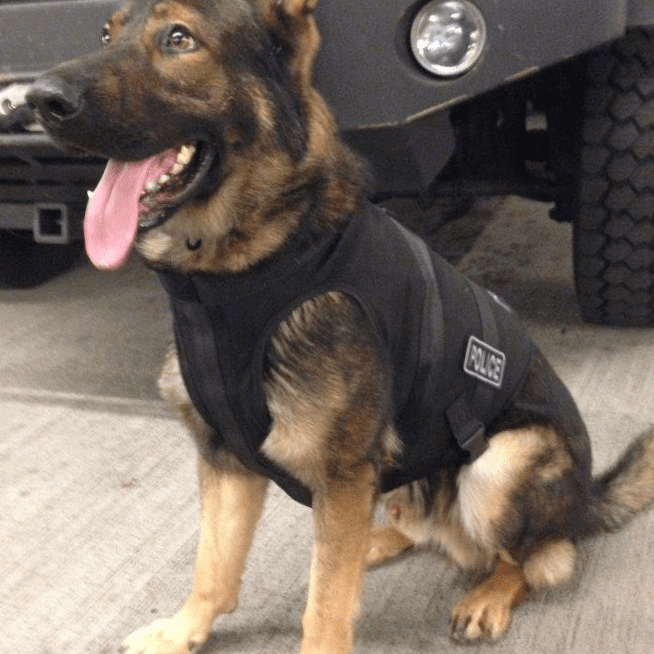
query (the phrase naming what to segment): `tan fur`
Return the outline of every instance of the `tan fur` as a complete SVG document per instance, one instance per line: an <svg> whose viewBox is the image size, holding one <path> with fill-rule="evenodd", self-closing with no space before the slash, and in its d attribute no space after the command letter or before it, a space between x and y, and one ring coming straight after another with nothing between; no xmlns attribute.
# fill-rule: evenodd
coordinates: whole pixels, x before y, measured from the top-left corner
<svg viewBox="0 0 654 654"><path fill-rule="evenodd" d="M413 548L417 540L408 537L391 525L387 525L374 530L371 536L371 544L366 557L366 565L369 567L374 567L382 565L388 561Z"/></svg>
<svg viewBox="0 0 654 654"><path fill-rule="evenodd" d="M296 45L297 55L291 65L290 70L297 78L301 86L300 91L303 95L307 92L315 92L311 86L313 63L320 44L320 36L312 14L319 4L319 0L257 0L264 16L272 23L277 21L277 12L281 11L287 17L292 19L290 28L293 32L293 39ZM321 105L325 103L320 96Z"/></svg>
<svg viewBox="0 0 654 654"><path fill-rule="evenodd" d="M352 647L364 566L382 563L419 544L435 543L464 569L480 569L489 575L452 610L452 636L457 640L497 639L508 629L512 609L528 591L563 584L573 575L577 539L619 527L654 500L654 433L635 443L617 466L595 482L591 481L587 433L573 403L563 398L553 372L539 354L532 355L522 388L489 431L489 449L472 464L459 458L384 496L390 524L373 531L374 509L385 474L398 465L403 445L393 424L392 379L387 354L362 307L346 294L333 292L307 299L279 324L266 349L264 390L272 426L261 447L267 458L306 486L312 501L315 540L307 605L303 620L302 654L346 654ZM115 14L107 28L109 37L122 43L115 56L89 58L80 78L96 80L85 97L96 98L87 123L82 110L66 119L51 119L48 128L64 141L95 151L107 150L136 159L183 143L174 139L198 138L209 150L206 186L192 186L186 177L179 183L190 187L162 222L146 223L138 247L152 266L229 275L258 272L297 237L305 248L357 212L365 195L365 165L339 140L336 120L312 84L312 66L320 41L313 13L318 0L224 0L225 13L193 8L203 0L142 2ZM205 643L216 616L235 610L245 561L263 505L268 481L243 467L193 405L183 381L175 348L170 348L159 387L180 414L198 446L202 519L193 590L177 615L135 632L125 643L126 654L187 654ZM160 46L162 29L183 25L202 46L173 54ZM154 126L148 112L155 103L174 107L184 118L172 137L165 116ZM226 49L244 35L255 40L252 69ZM543 403L556 414L531 425L519 403ZM111 116L107 139L101 141L97 126ZM82 134L73 127L76 119L96 127ZM56 69L68 76L79 70L71 64ZM198 180L197 163L184 173ZM136 148L145 133L153 139ZM270 64L261 75L262 56ZM138 21L129 19L139 6ZM277 86L266 84L268 72Z"/></svg>
<svg viewBox="0 0 654 654"><path fill-rule="evenodd" d="M347 406L347 391L338 374L330 374L329 367L325 364L316 394L298 394L292 372L281 366L273 372L268 383L269 409L273 420L272 428L262 447L265 454L310 487L321 486L326 476L324 448L324 441L335 420ZM294 335L293 327L296 322L306 320L301 316L311 313L313 309L311 301L296 309L290 319L283 324L270 345L285 359L285 346Z"/></svg>
<svg viewBox="0 0 654 654"><path fill-rule="evenodd" d="M455 640L470 641L486 638L497 639L505 633L510 623L512 608L524 599L526 586L524 574L520 566L499 559L490 577L470 592L455 607L452 614L452 633Z"/></svg>
<svg viewBox="0 0 654 654"><path fill-rule="evenodd" d="M458 521L465 533L480 547L489 552L496 552L499 547L496 537L495 525L499 523L508 509L508 503L512 492L520 481L522 471L528 469L534 458L543 449L543 441L540 435L542 431L535 428L500 433L490 439L487 451L471 465L463 468L458 478L459 496L454 509Z"/></svg>
<svg viewBox="0 0 654 654"><path fill-rule="evenodd" d="M523 569L526 581L530 589L537 590L548 588L552 588L566 584L571 580L574 572L577 552L574 544L565 538L544 543L537 551L532 554L524 564Z"/></svg>
<svg viewBox="0 0 654 654"><path fill-rule="evenodd" d="M236 472L209 466L200 459L199 465L200 491L202 503L202 518L193 589L180 611L171 618L159 620L131 635L123 644L126 651L153 654L186 654L199 648L207 639L213 622L218 615L232 612L237 606L241 578L256 526L262 510L268 481L241 469Z"/></svg>
<svg viewBox="0 0 654 654"><path fill-rule="evenodd" d="M325 452L334 424L352 409L349 398L358 383L357 379L343 379L342 357L333 358L325 353L314 349L311 334L320 329L326 315L335 315L339 312L351 313L350 301L343 294L332 292L308 300L295 309L279 327L271 340L272 359L278 363L272 365L266 385L269 409L273 422L272 430L263 445L263 452L310 487L323 486L328 478L326 466L330 464L330 452ZM379 458L381 463L391 464L400 453L400 443L393 429L386 429L381 437ZM308 393L297 387L297 365L307 370L321 370L313 386ZM366 375L367 365L375 365L365 353L357 353L361 377ZM371 444L364 439L356 444L357 450L350 455L358 461Z"/></svg>
<svg viewBox="0 0 654 654"><path fill-rule="evenodd" d="M411 501L408 489L404 486L385 497L386 509L393 510L390 516L393 526L415 543L433 543L438 545L462 568L481 567L493 560L503 548L497 539L496 525L501 524L506 512L510 509L511 495L517 487L537 456L549 446L550 434L541 428L501 432L492 438L485 453L471 465L464 467L458 477L458 497L453 504L440 507L436 498L437 506L426 520L421 505ZM542 469L545 477L549 477L551 473L550 467Z"/></svg>
<svg viewBox="0 0 654 654"><path fill-rule="evenodd" d="M277 198L296 183L297 170L279 151L267 152L264 146L259 153L245 157L236 154L228 166L235 171L229 174L219 193L213 196L207 201L189 203L178 210L174 219L169 221L160 229L153 231L140 241L138 246L145 258L155 263L172 265L181 271L228 272L234 273L246 270L278 250L296 228L307 207L303 205L278 215L276 220L270 220ZM355 211L357 201L348 190L353 180L335 178L325 203L325 213L329 215L341 215ZM203 248L190 252L186 245L188 240L202 240ZM319 134L319 149L328 150L326 135ZM306 164L305 175L310 176L313 164L310 157Z"/></svg>
<svg viewBox="0 0 654 654"><path fill-rule="evenodd" d="M628 483L617 483L608 491L608 499L614 506L619 507L624 514L636 514L649 506L649 500L654 494L654 475L652 471L654 467L654 438L650 437L642 440L636 453L637 459L634 463L634 469L628 480Z"/></svg>
<svg viewBox="0 0 654 654"><path fill-rule="evenodd" d="M354 621L359 608L359 599L366 554L370 546L370 533L376 490L376 474L372 465L366 465L357 472L356 477L348 479L345 483L332 482L321 492L315 493L313 499L315 544L312 557L310 590L306 609L302 622L304 633L300 654L313 654L317 652L344 654L351 651L354 638Z"/></svg>
<svg viewBox="0 0 654 654"><path fill-rule="evenodd" d="M538 475L548 482L555 474L557 461L560 466L557 475L571 462L564 451L550 457L551 461L534 470L535 459L552 449L556 436L542 427L527 429L502 432L493 437L486 452L471 465L463 467L457 478L458 494L451 504L437 496L431 513L426 517L422 504L411 497L408 487L400 488L384 497L391 524L374 531L368 565L378 565L417 544L432 543L439 547L463 569L477 569L494 566L494 572L454 608L452 616L453 634L457 640L474 640L487 637L496 639L509 627L511 609L523 595L527 587L536 590L564 584L572 578L577 550L570 541L563 539L545 543L522 564L517 563L499 540L498 525L502 525L512 510L511 503L514 494L527 475Z"/></svg>
<svg viewBox="0 0 654 654"><path fill-rule="evenodd" d="M294 72L299 95L304 99L308 128L307 148L309 153L299 169L274 146L270 109L265 96L253 78L238 80L247 89L244 93L253 106L262 133L257 142L256 151L249 150L247 155L232 154L225 163L227 169L226 178L219 191L207 201L190 203L177 211L175 218L161 228L150 233L140 241L139 248L146 258L155 263L172 265L182 271L241 272L277 251L296 228L307 207L302 205L271 220L276 200L297 183L298 176L312 177L314 167L323 169L325 160L334 162L348 157L347 177L333 176L325 197L324 216L341 216L355 212L360 196L355 190L362 170L360 163L347 152L337 137L337 127L333 116L322 98L312 86L312 64L320 41L316 25L311 12L318 2L292 1L276 3L265 0L264 12L272 23L277 20L275 14L282 6L294 19L292 25L297 41L297 57ZM163 67L164 74L174 77L191 75L189 86L197 85L194 75L213 88L225 85L217 66L210 67L208 73L203 70L203 62L194 61L192 66L185 62L183 69ZM202 20L192 9L170 2L161 7L162 16L172 16L193 26ZM185 246L188 240L202 242L202 248L192 252ZM226 152L231 152L228 142Z"/></svg>
<svg viewBox="0 0 654 654"><path fill-rule="evenodd" d="M454 515L448 515L436 520L426 520L420 514L420 510L412 509L410 504L403 504L396 493L404 489L399 489L387 498L386 503L397 513L390 517L392 528L409 540L413 544L432 544L437 546L453 560L460 567L466 569L473 569L482 568L488 565L491 555L471 538ZM379 548L387 551L387 559L394 555L388 546L377 543ZM377 542L384 532L383 528L373 534L373 541ZM396 534L391 537L397 539ZM383 562L378 560L377 565Z"/></svg>

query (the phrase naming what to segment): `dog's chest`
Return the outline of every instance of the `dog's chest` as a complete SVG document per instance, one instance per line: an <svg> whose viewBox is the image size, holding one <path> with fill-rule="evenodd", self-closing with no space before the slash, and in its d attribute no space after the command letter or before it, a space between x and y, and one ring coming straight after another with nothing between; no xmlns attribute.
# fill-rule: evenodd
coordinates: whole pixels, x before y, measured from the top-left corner
<svg viewBox="0 0 654 654"><path fill-rule="evenodd" d="M392 397L396 429L405 447L401 466L381 479L384 491L428 474L440 462L462 454L453 435L447 409L465 397L474 410L475 389L481 384L488 400L480 405L482 415L473 416L485 424L510 398L532 346L512 315L501 304L492 308L500 328L495 349L503 355L501 372L497 356L491 366L485 349L477 344L476 358L466 369L465 362L471 336L483 344L483 323L471 284L386 215L372 208L353 219L343 234L332 235L291 263L273 264L264 275L226 279L203 275L182 275L166 270L159 275L170 297L182 372L189 395L201 415L245 465L275 480L290 496L309 505L309 491L260 453L271 424L264 391L264 362L270 336L297 305L309 297L332 291L344 292L360 305L389 360L393 375ZM501 352L510 343L510 353Z"/></svg>

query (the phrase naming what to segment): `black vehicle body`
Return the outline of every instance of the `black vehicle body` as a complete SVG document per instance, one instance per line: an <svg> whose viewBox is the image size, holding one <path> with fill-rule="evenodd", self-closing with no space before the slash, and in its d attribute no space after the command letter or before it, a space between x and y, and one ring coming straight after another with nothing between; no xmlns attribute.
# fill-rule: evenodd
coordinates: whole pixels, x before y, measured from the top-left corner
<svg viewBox="0 0 654 654"><path fill-rule="evenodd" d="M643 80L654 79L654 5L650 0L473 0L485 19L488 37L480 59L468 73L443 79L421 69L412 54L408 39L412 21L427 0L377 0L372 3L332 0L320 4L317 15L323 39L315 73L318 86L334 109L347 140L367 157L375 174L375 197L419 196L425 201L435 197L513 194L554 203L553 218L574 222L575 277L582 310L587 320L618 324L654 324L654 171L647 183L633 184L634 166L620 165L626 158L638 159L640 180L654 164L654 93ZM28 107L19 101L30 81L52 65L99 48L100 27L120 2L113 0L18 0L0 4L0 230L28 230L40 244L65 243L78 237L88 190L94 187L104 163L98 159L61 153L44 133L33 128ZM608 86L623 88L617 101L624 111L603 108L612 125L600 127L597 94L606 96ZM625 204L615 210L611 192L626 185L635 190L638 213ZM619 230L613 223L627 214L636 228ZM614 143L635 119L638 134ZM600 197L590 197L601 181L609 184ZM651 197L649 213L641 210Z"/></svg>

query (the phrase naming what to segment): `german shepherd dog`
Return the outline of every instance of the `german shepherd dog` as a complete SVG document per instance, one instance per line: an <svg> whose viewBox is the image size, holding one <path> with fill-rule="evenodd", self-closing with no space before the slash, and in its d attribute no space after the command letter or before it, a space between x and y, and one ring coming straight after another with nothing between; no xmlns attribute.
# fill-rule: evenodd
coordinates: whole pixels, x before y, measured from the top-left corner
<svg viewBox="0 0 654 654"><path fill-rule="evenodd" d="M486 425L487 449L474 460L452 457L385 493L384 476L401 466L407 441L397 421L393 383L403 366L394 367L362 304L344 289L329 289L300 297L263 337L261 384L252 394L263 396L268 422L253 464L240 445L229 440L230 425L208 424L206 407L194 395L178 353L185 343L183 316L175 321L177 345L168 356L159 385L173 403L197 442L202 518L193 589L179 613L132 633L123 647L130 654L185 654L204 645L216 617L236 609L241 578L270 477L294 480L311 495L315 536L308 601L303 618L302 654L339 654L351 651L362 578L366 566L378 565L419 543L436 542L460 567L485 570L483 580L452 609L452 637L461 642L500 638L509 626L512 608L530 592L559 585L571 579L579 539L617 529L654 500L654 434L639 437L609 472L592 479L589 437L573 402L540 353L532 354L520 387L493 422ZM134 243L148 264L172 279L216 280L235 284L230 304L217 307L232 319L249 291L270 279L270 270L300 260L320 242L335 243L366 209L366 167L339 139L336 121L312 83L312 65L320 41L313 15L318 0L131 0L105 24L99 53L56 67L36 81L28 97L47 130L60 144L109 157L105 174L89 202L85 227L88 254L99 267L114 268L124 263ZM388 508L388 524L375 528L373 514L379 500ZM229 332L234 340L248 337L249 322ZM364 262L376 253L363 249Z"/></svg>

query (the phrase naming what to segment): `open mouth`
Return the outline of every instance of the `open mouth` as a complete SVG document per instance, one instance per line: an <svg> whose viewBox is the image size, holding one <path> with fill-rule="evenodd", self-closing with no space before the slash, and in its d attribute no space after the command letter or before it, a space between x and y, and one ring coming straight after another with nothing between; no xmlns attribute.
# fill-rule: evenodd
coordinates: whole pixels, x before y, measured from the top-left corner
<svg viewBox="0 0 654 654"><path fill-rule="evenodd" d="M84 226L87 253L96 266L111 269L119 267L125 262L138 236L164 224L183 203L191 199L198 191L217 161L216 151L206 142L197 141L164 151L144 160L128 162L110 160L100 181L94 192L89 194Z"/></svg>
<svg viewBox="0 0 654 654"><path fill-rule="evenodd" d="M215 158L214 154L204 142L200 141L183 145L176 149L164 153L161 172L156 179L148 178L138 199L138 233L142 234L163 224L171 216L175 209L193 196L203 181Z"/></svg>

